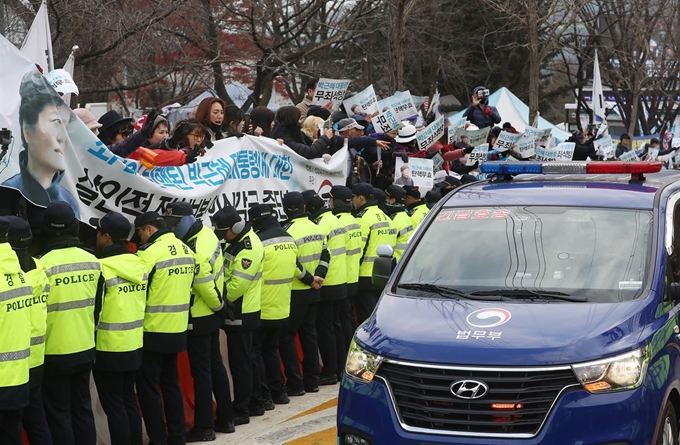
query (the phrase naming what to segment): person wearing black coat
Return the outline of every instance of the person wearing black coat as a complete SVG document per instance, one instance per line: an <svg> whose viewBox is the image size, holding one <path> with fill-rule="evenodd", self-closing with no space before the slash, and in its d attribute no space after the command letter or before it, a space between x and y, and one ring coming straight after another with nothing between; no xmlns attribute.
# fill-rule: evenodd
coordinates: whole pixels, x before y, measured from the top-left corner
<svg viewBox="0 0 680 445"><path fill-rule="evenodd" d="M272 138L283 140L284 144L299 155L307 159L312 159L319 158L330 152L331 140L333 137L333 130L327 129L314 143L308 144L302 131L299 122L301 112L296 106L285 106L278 110L275 126L272 132Z"/></svg>
<svg viewBox="0 0 680 445"><path fill-rule="evenodd" d="M572 136L565 142L571 142L575 143L574 153L572 157L572 161L585 161L588 157L592 160L596 160L600 159L594 146L593 140L587 140L584 134L580 131L576 130L577 131L572 132Z"/></svg>
<svg viewBox="0 0 680 445"><path fill-rule="evenodd" d="M489 92L485 87L481 86L475 88L471 96L471 103L464 113L462 118L467 118L468 121L480 128L492 127L501 122L501 117L496 107L490 106L488 104L488 98Z"/></svg>

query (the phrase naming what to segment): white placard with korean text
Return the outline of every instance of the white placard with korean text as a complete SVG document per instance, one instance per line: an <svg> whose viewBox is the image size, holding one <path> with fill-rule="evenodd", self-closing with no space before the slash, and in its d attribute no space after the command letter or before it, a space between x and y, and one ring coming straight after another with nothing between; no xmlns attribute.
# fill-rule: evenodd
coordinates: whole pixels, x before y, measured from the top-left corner
<svg viewBox="0 0 680 445"><path fill-rule="evenodd" d="M488 154L489 148L489 144L485 143L474 148L472 152L468 156L468 160L466 164L468 166L472 166L479 161L480 164L486 162Z"/></svg>
<svg viewBox="0 0 680 445"><path fill-rule="evenodd" d="M493 149L500 152L504 152L510 150L519 140L522 136L522 134L517 134L504 131L501 131L494 145Z"/></svg>
<svg viewBox="0 0 680 445"><path fill-rule="evenodd" d="M400 157L396 159L395 170L395 177L394 184L401 186L407 185L419 187L420 190L430 190L433 186L433 181L434 169L432 159L420 158L408 158L408 163L404 163Z"/></svg>
<svg viewBox="0 0 680 445"><path fill-rule="evenodd" d="M312 101L312 105L317 105L322 106L332 101L334 104L338 104L343 101L345 94L351 82L350 80L322 79L319 80Z"/></svg>
<svg viewBox="0 0 680 445"><path fill-rule="evenodd" d="M345 109L350 116L357 115L367 116L376 114L379 110L378 108L377 97L375 93L373 85L370 86L353 96L344 100L343 102Z"/></svg>
<svg viewBox="0 0 680 445"><path fill-rule="evenodd" d="M429 149L433 144L443 136L445 128L444 125L444 117L440 116L423 130L417 134L418 149L425 150Z"/></svg>

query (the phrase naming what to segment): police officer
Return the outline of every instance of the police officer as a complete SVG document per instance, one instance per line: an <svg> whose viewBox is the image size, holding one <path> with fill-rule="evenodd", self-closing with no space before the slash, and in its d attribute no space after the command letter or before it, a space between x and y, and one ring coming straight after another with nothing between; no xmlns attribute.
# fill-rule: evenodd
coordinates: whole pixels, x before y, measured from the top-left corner
<svg viewBox="0 0 680 445"><path fill-rule="evenodd" d="M283 196L283 209L289 219L282 226L294 239L298 248L298 261L307 273L294 278L291 295L291 308L288 322L281 332L280 339L280 351L287 381L287 395L292 396L301 396L308 392L318 392L319 378L319 364L316 322L317 305L320 299L319 290L323 284L323 280L326 274L330 257L325 245L325 236L322 230L307 218L303 195L298 192L290 192ZM296 334L299 337L303 352L303 373L301 375L295 338ZM310 273L314 276L312 283L308 283Z"/></svg>
<svg viewBox="0 0 680 445"><path fill-rule="evenodd" d="M221 357L219 333L225 318L234 318L229 306L225 305L222 295L224 288L224 261L219 241L213 231L206 227L194 216L191 204L179 201L168 204L164 218L177 237L190 247L195 254L198 266L197 274L194 280L187 343L187 349L194 386L195 405L194 416L194 428L187 434L186 442L194 442L215 440L213 409L213 392L219 408L217 417L218 427L226 432L234 432L232 403L228 376Z"/></svg>
<svg viewBox="0 0 680 445"><path fill-rule="evenodd" d="M33 290L30 280L24 274L16 254L8 242L9 222L6 218L0 217L0 273L4 275L0 283L0 300L3 304L3 308L0 312L0 443L10 445L22 445L21 432L21 410L29 405L29 366L31 335L31 303L33 299Z"/></svg>
<svg viewBox="0 0 680 445"><path fill-rule="evenodd" d="M142 363L143 327L148 285L148 276L145 262L140 258L129 251L126 243L131 233L131 224L122 214L110 210L103 218L90 218L90 225L96 227L96 247L102 266L102 274L105 281L105 288L96 336L96 357L93 374L101 404L107 418L112 445L142 445L142 425L134 387L136 374Z"/></svg>
<svg viewBox="0 0 680 445"><path fill-rule="evenodd" d="M408 241L414 231L414 227L411 219L406 212L406 208L404 203L407 195L406 191L400 186L392 185L386 189L387 201L386 208L388 211L388 216L393 220L393 224L397 231L397 241L394 252L395 260L399 261L408 245Z"/></svg>
<svg viewBox="0 0 680 445"><path fill-rule="evenodd" d="M330 254L329 268L324 280L323 286L320 290L320 301L318 305L316 325L317 329L319 350L323 364L319 382L320 385L333 385L337 383L339 374L341 370L340 366L347 354L340 317L340 310L341 302L347 298L347 267L345 237L345 227L325 204L325 200L313 190L306 190L303 194L309 219L321 228L326 238L327 247Z"/></svg>
<svg viewBox="0 0 680 445"><path fill-rule="evenodd" d="M141 410L151 445L176 445L185 443L186 426L184 412L184 403L179 384L177 365L177 354L186 349L186 332L188 325L191 292L195 273L195 258L193 252L172 233L161 216L155 212L146 212L135 219L135 237L141 241L137 255L145 261L148 275L148 289L147 306L145 310L142 366L137 374L136 385Z"/></svg>
<svg viewBox="0 0 680 445"><path fill-rule="evenodd" d="M98 319L103 287L100 263L95 256L79 247L79 222L69 204L60 201L49 204L45 210L43 232L47 241L44 247L47 252L40 258L49 280L50 288L47 304L47 322L43 387L43 397L47 420L55 444L93 444L97 441L89 389L91 368L95 358L95 327Z"/></svg>
<svg viewBox="0 0 680 445"><path fill-rule="evenodd" d="M439 190L431 190L426 193L425 199L427 204L428 210L430 210L436 205L439 200L441 200L442 196Z"/></svg>
<svg viewBox="0 0 680 445"><path fill-rule="evenodd" d="M394 248L396 244L396 232L390 220L378 206L374 196L374 191L372 185L365 183L358 183L352 189L353 197L354 215L361 226L362 234L362 254L359 273L359 288L355 304L358 319L360 323L369 318L376 305L382 289L373 286L372 279L373 265L377 256L377 250L378 246L386 244Z"/></svg>
<svg viewBox="0 0 680 445"><path fill-rule="evenodd" d="M224 252L225 268L226 296L235 306L235 320L225 320L229 359L229 364L234 382L234 394L233 407L235 416L234 425L240 425L250 423L250 416L264 416L265 409L255 400L251 403L253 388L259 388L260 384L256 359L253 349L253 334L260 324L260 299L264 261L264 249L260 240L254 232L250 223L246 223L233 206L229 206L219 211L211 217L216 235L227 242Z"/></svg>
<svg viewBox="0 0 680 445"><path fill-rule="evenodd" d="M427 204L421 197L420 192L417 187L409 186L403 186L407 194L405 200L406 210L412 221L415 230L427 214L429 210L426 204Z"/></svg>
<svg viewBox="0 0 680 445"><path fill-rule="evenodd" d="M254 396L263 401L265 409L272 408L271 403L287 405L290 401L284 386L284 379L280 364L279 347L279 337L281 328L286 326L290 311L291 290L294 277L301 274L308 276L305 280L311 283L314 278L304 270L297 260L298 249L295 241L280 225L271 206L264 204L257 204L249 209L248 215L254 229L264 248L265 258L262 276L261 305L261 322L254 334L253 347L257 360L257 368L260 378L260 388L254 388Z"/></svg>
<svg viewBox="0 0 680 445"><path fill-rule="evenodd" d="M358 291L359 269L363 248L361 227L356 219L352 214L352 190L345 186L333 186L329 192L321 196L329 201L329 205L333 213L337 217L344 229L344 238L346 250L347 297L340 301L339 313L343 332L344 346L345 351L349 346L357 326L354 306L354 302ZM342 365L343 361L338 364Z"/></svg>
<svg viewBox="0 0 680 445"><path fill-rule="evenodd" d="M24 409L21 422L31 445L49 445L53 443L51 434L45 418L42 395L42 384L44 369L44 362L47 308L47 302L50 286L42 264L39 260L32 257L28 251L32 238L32 234L29 224L26 220L13 216L6 216L10 223L9 232L9 242L16 254L23 271L32 284L33 298L30 309L31 313L31 353L29 362L30 366L30 398L29 405Z"/></svg>

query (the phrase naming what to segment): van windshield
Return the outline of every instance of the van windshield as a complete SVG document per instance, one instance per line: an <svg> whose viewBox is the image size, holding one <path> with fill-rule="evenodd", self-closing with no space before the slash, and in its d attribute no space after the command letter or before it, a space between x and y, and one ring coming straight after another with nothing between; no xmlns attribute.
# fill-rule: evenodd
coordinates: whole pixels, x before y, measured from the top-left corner
<svg viewBox="0 0 680 445"><path fill-rule="evenodd" d="M397 282L396 294L456 298L475 296L536 300L611 302L633 300L644 290L652 242L653 215L651 211L578 207L510 206L508 207L442 209L415 247Z"/></svg>

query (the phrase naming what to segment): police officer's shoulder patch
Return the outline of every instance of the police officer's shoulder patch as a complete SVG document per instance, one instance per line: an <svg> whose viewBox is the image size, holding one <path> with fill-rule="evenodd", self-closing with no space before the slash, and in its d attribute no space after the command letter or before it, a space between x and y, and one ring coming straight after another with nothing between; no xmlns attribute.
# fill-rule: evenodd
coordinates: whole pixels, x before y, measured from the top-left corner
<svg viewBox="0 0 680 445"><path fill-rule="evenodd" d="M246 237L243 241L244 247L249 250L252 249L252 244L250 238L251 237Z"/></svg>
<svg viewBox="0 0 680 445"><path fill-rule="evenodd" d="M241 265L244 270L249 268L252 264L252 260L246 258L242 258L241 261Z"/></svg>
<svg viewBox="0 0 680 445"><path fill-rule="evenodd" d="M362 210L355 215L356 218L360 218L363 217L366 212L367 209L364 209Z"/></svg>

